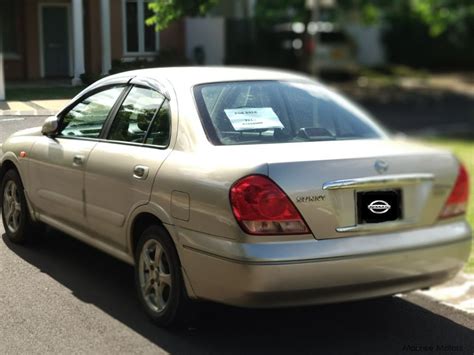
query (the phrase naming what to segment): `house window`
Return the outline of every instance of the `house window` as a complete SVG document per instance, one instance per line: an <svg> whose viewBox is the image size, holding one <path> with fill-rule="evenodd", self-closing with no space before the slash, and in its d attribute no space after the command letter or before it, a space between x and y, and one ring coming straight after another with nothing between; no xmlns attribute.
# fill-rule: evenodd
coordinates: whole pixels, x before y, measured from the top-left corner
<svg viewBox="0 0 474 355"><path fill-rule="evenodd" d="M159 34L155 30L153 26L147 26L144 21L153 14L151 10L148 9L148 4L151 0L123 0L124 24L124 42L125 54L130 55L151 54L157 52L159 48Z"/></svg>
<svg viewBox="0 0 474 355"><path fill-rule="evenodd" d="M18 34L17 23L18 17L17 5L14 1L10 1L6 0L8 1L0 3L0 16L1 36L1 40L3 49L3 53L8 57L9 55L13 56L17 55L19 51L18 44Z"/></svg>

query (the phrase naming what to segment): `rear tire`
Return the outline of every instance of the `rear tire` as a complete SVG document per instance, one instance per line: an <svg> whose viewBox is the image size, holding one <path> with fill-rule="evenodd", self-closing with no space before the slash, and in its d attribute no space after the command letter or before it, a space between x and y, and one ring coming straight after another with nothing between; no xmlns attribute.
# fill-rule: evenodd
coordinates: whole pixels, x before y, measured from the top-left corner
<svg viewBox="0 0 474 355"><path fill-rule="evenodd" d="M182 274L181 266L177 252L171 238L165 228L159 225L153 225L146 229L142 234L139 240L135 253L135 281L138 297L145 311L154 323L162 327L178 327L184 325L191 315L192 311L191 302L187 295Z"/></svg>
<svg viewBox="0 0 474 355"><path fill-rule="evenodd" d="M17 171L13 169L9 169L5 174L1 184L2 208L2 219L7 238L14 243L23 244L32 240L35 234L40 234L43 230L43 225L39 223L35 223L32 219L30 215L21 179Z"/></svg>

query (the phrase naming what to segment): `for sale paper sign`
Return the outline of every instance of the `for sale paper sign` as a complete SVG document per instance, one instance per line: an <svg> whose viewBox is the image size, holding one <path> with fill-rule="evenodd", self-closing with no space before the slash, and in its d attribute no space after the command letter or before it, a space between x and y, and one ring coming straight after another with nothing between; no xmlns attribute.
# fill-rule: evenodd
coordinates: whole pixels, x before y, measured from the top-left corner
<svg viewBox="0 0 474 355"><path fill-rule="evenodd" d="M250 108L228 109L224 110L233 127L236 131L279 128L285 128L271 107L265 107L263 108Z"/></svg>

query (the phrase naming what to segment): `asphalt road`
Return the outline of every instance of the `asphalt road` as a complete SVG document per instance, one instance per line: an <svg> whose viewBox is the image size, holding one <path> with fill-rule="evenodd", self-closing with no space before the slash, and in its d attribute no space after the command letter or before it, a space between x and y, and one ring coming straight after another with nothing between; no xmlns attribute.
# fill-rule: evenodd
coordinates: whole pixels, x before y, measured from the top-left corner
<svg viewBox="0 0 474 355"><path fill-rule="evenodd" d="M19 130L23 129L42 125L46 118L41 116L22 117L14 116L0 116L0 143L2 143L13 133Z"/></svg>
<svg viewBox="0 0 474 355"><path fill-rule="evenodd" d="M0 221L0 336L0 354L29 353L171 353L175 354L226 353L274 353L368 354L372 353L391 354L474 354L474 318L415 294L402 297L391 297L361 302L324 306L274 310L246 310L203 303L204 313L189 328L171 332L160 329L151 324L140 309L133 287L133 271L131 267L58 232L50 230L33 245L26 247L11 244L5 236L3 226ZM41 119L27 118L23 121L0 121L1 138L14 130L38 124Z"/></svg>

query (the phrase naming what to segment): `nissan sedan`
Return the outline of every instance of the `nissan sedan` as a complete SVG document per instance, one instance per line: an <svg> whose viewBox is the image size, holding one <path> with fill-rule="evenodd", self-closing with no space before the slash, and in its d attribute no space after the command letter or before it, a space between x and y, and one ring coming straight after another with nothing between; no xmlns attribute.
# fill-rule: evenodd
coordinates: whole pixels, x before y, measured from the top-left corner
<svg viewBox="0 0 474 355"><path fill-rule="evenodd" d="M329 303L391 295L436 285L453 277L467 261L471 244L471 230L465 218L468 195L468 176L465 168L451 153L392 139L375 121L345 98L307 77L278 71L252 69L188 67L139 70L106 77L82 91L58 115L47 119L44 126L15 133L0 148L1 206L6 235L15 244L32 240L46 224L135 266L137 294L146 313L160 326L180 324L190 313L195 300L207 300L243 307L280 307Z"/></svg>

